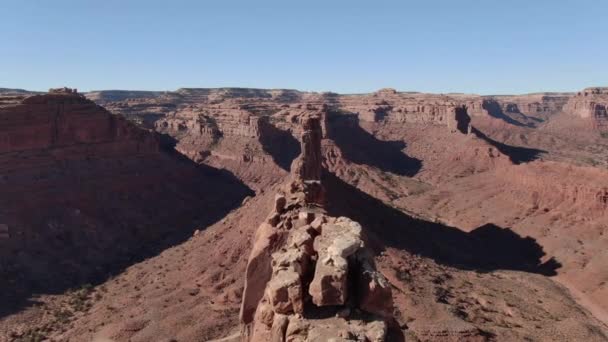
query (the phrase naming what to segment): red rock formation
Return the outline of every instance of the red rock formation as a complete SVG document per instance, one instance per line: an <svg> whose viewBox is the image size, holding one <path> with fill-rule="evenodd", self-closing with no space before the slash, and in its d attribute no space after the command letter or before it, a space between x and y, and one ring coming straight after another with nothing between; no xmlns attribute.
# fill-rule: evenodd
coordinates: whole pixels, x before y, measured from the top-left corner
<svg viewBox="0 0 608 342"><path fill-rule="evenodd" d="M387 333L387 322L392 320L392 303L391 288L383 275L376 270L372 256L367 249L362 229L359 224L345 217L335 218L325 214L318 194L322 193L321 176L321 128L319 116L303 118L302 155L294 162L293 179L284 187L285 194L277 195L273 212L258 229L248 263L240 317L245 341L319 341L334 338L385 341Z"/></svg>
<svg viewBox="0 0 608 342"><path fill-rule="evenodd" d="M382 90L376 93L368 95L344 95L339 98L339 108L344 111L356 113L361 121L368 122L378 122L382 121L400 123L427 124L449 125L449 122L454 119L454 114L460 106L460 100L458 99L443 95L424 94L414 93L399 93L393 90L391 91Z"/></svg>
<svg viewBox="0 0 608 342"><path fill-rule="evenodd" d="M570 99L564 109L567 113L578 116L585 119L591 120L594 129L603 132L608 132L608 88L587 88L578 93Z"/></svg>
<svg viewBox="0 0 608 342"><path fill-rule="evenodd" d="M137 153L153 153L158 152L159 144L154 135L141 130L130 124L123 118L112 115L85 98L69 89L61 89L45 95L37 95L26 98L18 105L0 108L0 115L3 119L1 125L0 153L5 153L41 149L57 148L77 144L121 143L116 148L121 149L120 154Z"/></svg>
<svg viewBox="0 0 608 342"><path fill-rule="evenodd" d="M289 135L301 136L300 119L307 114L321 114L322 146L327 169L356 188L408 212L418 213L433 208L426 216L439 217L463 229L471 229L504 217L505 226L522 222L515 232L539 238L540 244L559 247L547 249L549 255L556 249L563 249L558 259L566 265L559 272L577 268L580 278L598 274L596 285L576 284L595 293L594 298L601 298L605 291L596 290L606 275L596 266L602 264L602 258L594 257L589 267L584 267L602 228L602 205L605 201L605 186L595 186L601 175L567 168L563 164L553 167L559 171L554 173L528 161L542 159L600 167L606 166L606 139L595 133L588 139L591 126L602 127L602 91L590 90L570 98L570 94L551 93L514 96L483 96L460 94L433 95L382 90L372 94L353 95L321 94L277 90L211 89L189 89L174 92L174 109L167 114L159 113L159 125L166 122L175 129L165 131L178 140L178 149L202 163L226 168L259 189L287 175L288 167L277 168L266 146L279 144L262 144L267 131L258 128L265 123ZM463 105L482 138L446 133L460 131L456 114ZM164 101L147 98L138 103L125 103L120 111L140 113L138 108L145 102L152 108ZM559 243L543 236L554 227L559 234ZM240 113L268 121L238 121ZM585 254L572 251L579 238ZM557 206L567 214L558 214L551 209ZM574 233L565 230L566 225L577 227ZM597 120L577 118L582 113ZM578 115L561 115L561 110ZM318 111L325 104L329 111ZM229 133L223 134L222 124ZM243 126L235 130L234 123ZM585 138L572 137L580 133Z"/></svg>
<svg viewBox="0 0 608 342"><path fill-rule="evenodd" d="M47 94L24 97L19 100L3 101L0 107L0 221L0 270L7 281L0 284L0 295L5 306L19 305L22 298L42 284L50 284L41 291L61 290L83 281L90 282L117 271L129 260L137 260L190 236L195 226L208 224L241 202L247 191L239 182L208 167L200 167L175 153L162 144L158 134L139 128L121 116L114 115L70 89L60 89ZM15 272L7 274L7 267Z"/></svg>
<svg viewBox="0 0 608 342"><path fill-rule="evenodd" d="M116 113L121 114L143 125L168 134L177 139L177 150L195 160L217 166L221 165L244 178L247 169L260 168L271 174L280 175L281 171L274 168L272 161L276 161L269 146L286 145L284 137L300 133L299 119L303 114L320 110L324 105L338 113L353 114L362 122L376 122L451 125L465 102L460 97L411 93L400 93L393 90L383 90L369 95L347 95L308 93L289 90L272 90L227 88L223 89L181 89L176 92L158 94L154 93L97 92L89 95ZM251 186L262 187L258 180L251 180ZM291 160L281 163L280 168L287 169ZM327 128L325 119L321 128L326 135ZM467 133L468 129L456 130ZM135 98L124 99L127 95ZM224 143L229 138L230 144Z"/></svg>
<svg viewBox="0 0 608 342"><path fill-rule="evenodd" d="M471 119L468 113L466 106L458 106L450 109L450 112L447 118L448 126L449 130L453 133L458 132L465 134L471 134Z"/></svg>
<svg viewBox="0 0 608 342"><path fill-rule="evenodd" d="M355 97L281 90L221 89L209 90L184 89L165 95L106 93L111 109L144 119L144 124L172 135L179 149L202 163L221 166L259 187L258 194L222 218L227 206L215 206L234 190L213 172L210 182L183 183L197 174L162 151L134 152L126 142L136 140L137 134L84 142L83 137L97 137L96 126L104 127L106 112L92 109L87 115L100 119L76 135L65 129L66 145L17 151L2 167L17 161L23 166L9 180L23 185L0 199L0 270L21 284L21 278L13 278L3 258L7 246L21 262L68 278L84 267L114 274L108 265L136 263L137 258L157 254L94 288L102 299L90 299L91 309L78 312L69 324L55 326L47 306L29 308L6 319L0 319L0 340L6 330L24 338L21 327L60 326L46 338L56 340L125 340L234 341L242 302L241 319L251 339L306 340L383 340L390 320L407 340L436 341L537 340L606 340L605 328L572 300L570 294L550 278L529 272L555 271L548 259L554 256L562 266L556 272L599 304L606 306L605 237L606 172L537 162L514 165L507 155L509 146L465 134L469 126L456 115L464 105L480 112L473 119L489 119L500 131L511 131L509 119L521 121L516 134L528 139L525 115L549 116L551 111L515 114L523 100L453 94L439 95L400 93L390 89ZM209 212L219 212L211 229L191 230L207 226L193 219ZM0 98L0 106L23 106L24 93ZM328 189L323 197L306 186L323 178ZM136 247L167 240L148 254L135 254ZM187 229L189 240L164 250L176 241L171 234ZM280 142L294 140L300 136L304 146L291 151ZM68 294L36 297L36 301L71 299ZM292 159L279 157L304 150L288 172ZM38 278L46 286L63 280ZM52 206L60 215L39 214ZM542 98L531 109L550 104ZM382 252L371 258L371 244ZM25 228L29 216L40 221ZM70 284L80 285L91 280L83 278ZM0 282L0 295L6 293L5 282ZM262 186L283 181L288 186ZM72 109L56 117L70 116ZM322 158L326 172L317 164Z"/></svg>
<svg viewBox="0 0 608 342"><path fill-rule="evenodd" d="M536 94L519 95L507 96L492 96L500 105L504 113L520 113L527 116L532 116L544 118L560 112L573 94L571 93L540 93Z"/></svg>
<svg viewBox="0 0 608 342"><path fill-rule="evenodd" d="M305 196L303 200L307 204L323 205L324 199L323 188L321 184L322 164L321 143L322 137L322 133L320 121L320 116L306 116L301 119L302 123L303 131L301 135L301 141L302 151L300 156L293 163L291 169L294 176L294 180L291 185L293 191L301 191Z"/></svg>

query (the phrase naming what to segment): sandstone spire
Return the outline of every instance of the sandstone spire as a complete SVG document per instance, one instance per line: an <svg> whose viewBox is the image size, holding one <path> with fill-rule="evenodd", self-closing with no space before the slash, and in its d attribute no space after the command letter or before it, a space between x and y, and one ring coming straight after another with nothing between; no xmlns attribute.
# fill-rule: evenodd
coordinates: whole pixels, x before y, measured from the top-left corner
<svg viewBox="0 0 608 342"><path fill-rule="evenodd" d="M376 270L372 253L367 248L363 229L360 224L346 217L331 217L323 210L323 201L321 141L322 137L320 117L316 115L305 115L301 121L303 130L301 136L302 154L292 164L292 179L287 185L284 192L277 195L272 211L265 222L258 228L247 268L245 287L240 316L244 341L326 341L334 338L344 340L385 341L388 327L387 322L392 320L393 305L390 285L384 276Z"/></svg>
<svg viewBox="0 0 608 342"><path fill-rule="evenodd" d="M294 193L301 192L305 195L303 200L307 204L314 204L322 206L324 201L323 188L321 183L322 167L321 141L323 135L320 121L321 121L320 115L315 114L313 115L305 115L301 120L303 130L301 136L301 155L293 162L291 167L293 180L290 192Z"/></svg>

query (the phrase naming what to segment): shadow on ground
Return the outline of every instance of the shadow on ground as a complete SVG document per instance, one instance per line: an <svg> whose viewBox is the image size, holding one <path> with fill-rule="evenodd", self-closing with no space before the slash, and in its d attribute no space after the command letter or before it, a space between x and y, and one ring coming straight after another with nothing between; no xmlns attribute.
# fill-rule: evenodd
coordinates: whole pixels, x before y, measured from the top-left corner
<svg viewBox="0 0 608 342"><path fill-rule="evenodd" d="M529 162L538 159L542 154L547 153L547 151L538 149L521 147L508 145L497 141L492 139L482 132L476 128L472 126L472 133L479 138L485 141L496 148L502 153L508 156L513 163L518 164Z"/></svg>
<svg viewBox="0 0 608 342"><path fill-rule="evenodd" d="M386 141L380 140L365 130L360 126L358 118L355 114L342 113L338 114L334 113L327 118L330 129L327 133L328 137L334 141L347 159L356 164L363 164L376 167L384 171L404 176L412 177L421 169L422 165L421 160L410 157L403 152L407 145L402 141Z"/></svg>
<svg viewBox="0 0 608 342"><path fill-rule="evenodd" d="M542 247L531 237L522 237L508 228L504 228L491 224L484 225L468 233L456 228L411 217L350 185L329 172L324 176L324 183L327 188L329 213L334 216L347 216L361 223L371 234L372 238L379 239L382 243L377 245L404 249L411 253L431 258L439 263L462 269L484 272L501 269L523 271L551 276L556 274L556 270L562 266L554 258L544 263L540 260L545 254Z"/></svg>
<svg viewBox="0 0 608 342"><path fill-rule="evenodd" d="M0 193L0 204L14 234L8 241L0 241L0 318L36 304L35 296L39 294L60 294L72 289L98 284L119 273L129 266L156 255L168 248L181 243L191 237L195 229L204 229L223 218L232 210L240 206L244 197L253 195L252 191L228 171L197 164L171 149L172 139L165 137L165 152L158 155L109 160L63 161L50 173L55 175L51 185L32 192L31 184L13 184L14 188Z"/></svg>

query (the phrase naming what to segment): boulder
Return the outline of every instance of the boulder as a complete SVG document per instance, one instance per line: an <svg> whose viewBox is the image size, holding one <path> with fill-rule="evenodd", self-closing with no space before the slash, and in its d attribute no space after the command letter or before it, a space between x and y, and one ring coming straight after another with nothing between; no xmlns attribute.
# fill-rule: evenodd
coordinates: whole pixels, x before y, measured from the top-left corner
<svg viewBox="0 0 608 342"><path fill-rule="evenodd" d="M346 261L341 259L338 259L329 264L322 262L317 263L314 276L309 288L309 294L311 295L313 303L318 306L326 306L343 305L346 303L348 287L347 284L347 273L348 265Z"/></svg>
<svg viewBox="0 0 608 342"><path fill-rule="evenodd" d="M279 270L272 278L269 282L266 288L266 295L275 313L286 314L299 313L303 313L303 295L301 278L299 274L293 270Z"/></svg>
<svg viewBox="0 0 608 342"><path fill-rule="evenodd" d="M347 259L361 248L363 244L361 238L361 228L357 223L346 218L339 218L335 224L326 224L320 236L315 239L314 244L314 248L318 255L318 260L313 279L310 285L309 292L315 305L322 306L345 305L348 294L348 277L349 263Z"/></svg>

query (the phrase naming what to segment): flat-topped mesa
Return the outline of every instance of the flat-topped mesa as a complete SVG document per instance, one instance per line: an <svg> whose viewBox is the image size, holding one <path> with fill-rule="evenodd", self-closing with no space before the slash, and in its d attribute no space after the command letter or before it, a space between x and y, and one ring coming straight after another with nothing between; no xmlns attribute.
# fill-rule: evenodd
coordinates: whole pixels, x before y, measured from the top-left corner
<svg viewBox="0 0 608 342"><path fill-rule="evenodd" d="M243 341L321 341L338 340L385 341L388 331L388 323L394 321L391 287L386 278L376 270L373 255L367 246L363 230L360 224L346 217L332 217L326 214L322 206L321 118L317 115L307 115L302 116L302 153L292 166L292 180L288 183L284 193L277 194L271 213L256 233L247 267L245 284L240 315Z"/></svg>
<svg viewBox="0 0 608 342"><path fill-rule="evenodd" d="M455 120L463 118L459 115L470 110L472 115L487 115L481 104L480 96L458 97L443 95L398 92L394 89L386 88L371 94L359 95L343 95L338 98L337 103L334 107L343 113L351 115L355 114L360 122L369 123L378 123L392 125L413 124L447 126L450 132L468 133L468 128L456 129Z"/></svg>
<svg viewBox="0 0 608 342"><path fill-rule="evenodd" d="M598 87L596 88L587 88L573 96L564 107L564 111L567 113L591 120L593 129L603 132L608 132L608 87Z"/></svg>
<svg viewBox="0 0 608 342"><path fill-rule="evenodd" d="M521 114L529 116L541 116L541 117L554 114L561 112L564 106L573 94L569 93L534 93L536 94L516 95L486 96L485 99L493 99L500 105L502 112L506 113Z"/></svg>
<svg viewBox="0 0 608 342"><path fill-rule="evenodd" d="M584 89L576 95L588 96L591 95L608 95L608 87L590 87Z"/></svg>
<svg viewBox="0 0 608 342"><path fill-rule="evenodd" d="M61 87L62 88L50 88L48 92L51 94L78 94L78 92L76 88Z"/></svg>
<svg viewBox="0 0 608 342"><path fill-rule="evenodd" d="M114 115L79 94L70 92L51 93L29 96L18 102L0 109L0 128L1 132L0 147L0 153L14 152L53 148L57 149L79 144L79 151L84 152L98 149L100 153L110 153L124 155L135 152L140 153L158 153L159 143L156 135L138 128L122 117ZM83 144L92 144L89 149L80 148ZM106 149L104 143L116 147Z"/></svg>

